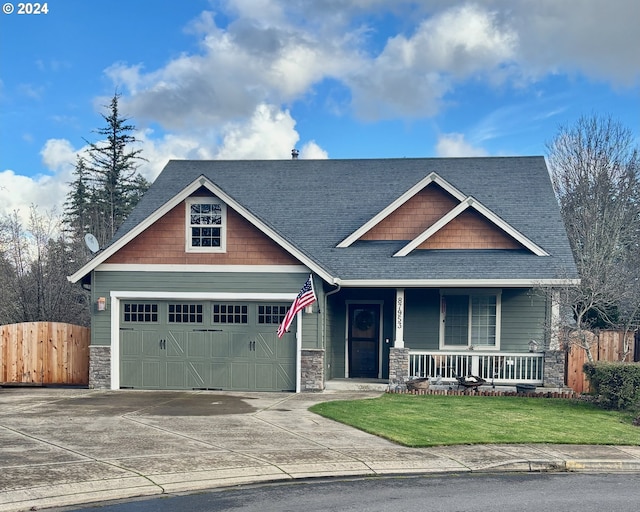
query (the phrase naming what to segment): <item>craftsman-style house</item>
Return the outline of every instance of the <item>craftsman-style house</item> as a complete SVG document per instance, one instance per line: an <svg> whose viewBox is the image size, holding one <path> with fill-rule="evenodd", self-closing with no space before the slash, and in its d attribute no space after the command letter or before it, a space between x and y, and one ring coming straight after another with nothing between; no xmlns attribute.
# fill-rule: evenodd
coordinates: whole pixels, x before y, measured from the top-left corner
<svg viewBox="0 0 640 512"><path fill-rule="evenodd" d="M557 309L543 290L577 282L577 272L543 157L246 161L170 161L108 246L69 279L92 288L91 385L96 387L158 389L202 389L280 391L322 390L330 379L404 379L415 375L446 379L470 373L501 384L527 382L539 385L562 385L563 362L554 332ZM298 313L288 332L279 339L275 334L290 304L311 274L317 301Z"/></svg>

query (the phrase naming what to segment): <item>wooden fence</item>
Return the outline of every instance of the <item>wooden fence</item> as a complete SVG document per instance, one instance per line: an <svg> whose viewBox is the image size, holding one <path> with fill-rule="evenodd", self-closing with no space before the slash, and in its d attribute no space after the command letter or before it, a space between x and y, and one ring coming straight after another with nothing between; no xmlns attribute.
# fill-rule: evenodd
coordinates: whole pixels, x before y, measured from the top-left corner
<svg viewBox="0 0 640 512"><path fill-rule="evenodd" d="M606 330L591 334L591 350L594 360L599 361L621 361L621 358L625 351L623 337L625 332L621 331ZM578 346L571 345L567 353L566 378L566 384L577 393L587 392L590 390L588 381L583 371L583 365L588 361L586 351ZM627 340L629 352L624 360L628 362L634 360L634 332L627 333Z"/></svg>
<svg viewBox="0 0 640 512"><path fill-rule="evenodd" d="M53 322L30 322L0 326L0 383L23 384L39 384L88 385L89 371L89 354L90 328L70 324Z"/></svg>

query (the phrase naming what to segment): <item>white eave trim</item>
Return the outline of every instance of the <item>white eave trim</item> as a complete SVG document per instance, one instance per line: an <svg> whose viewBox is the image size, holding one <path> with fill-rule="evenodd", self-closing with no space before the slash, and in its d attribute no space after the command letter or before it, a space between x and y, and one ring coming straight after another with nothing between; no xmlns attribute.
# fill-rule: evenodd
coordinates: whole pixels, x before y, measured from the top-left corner
<svg viewBox="0 0 640 512"><path fill-rule="evenodd" d="M180 292L164 291L160 292L146 291L110 291L111 298L126 299L142 299L157 300L164 299L187 300L224 300L247 301L290 301L296 298L296 293L276 293L242 292Z"/></svg>
<svg viewBox="0 0 640 512"><path fill-rule="evenodd" d="M521 278L523 279L400 279L396 280L390 279L373 280L365 279L361 280L355 279L340 280L341 287L364 287L368 288L375 287L434 288L443 287L476 288L474 287L491 288L549 287L555 287L578 286L580 283L580 279L535 279Z"/></svg>
<svg viewBox="0 0 640 512"><path fill-rule="evenodd" d="M393 255L395 257L402 257L407 255L445 226L468 208L471 207L492 223L501 229L525 247L538 256L549 256L549 254L536 244L506 222L471 196L468 196L458 205L400 250Z"/></svg>
<svg viewBox="0 0 640 512"><path fill-rule="evenodd" d="M157 265L141 264L100 264L94 269L97 273L102 271L109 272L165 272L170 273L172 272L207 273L309 273L310 269L303 265L203 265L161 264Z"/></svg>
<svg viewBox="0 0 640 512"><path fill-rule="evenodd" d="M244 218L306 266L313 272L329 283L334 283L334 278L291 244L258 219L245 208L207 178L202 175L168 201L117 241L91 260L75 273L66 279L74 283L96 268L171 210L189 197L201 187L206 188L232 208Z"/></svg>
<svg viewBox="0 0 640 512"><path fill-rule="evenodd" d="M462 202L467 196L454 187L436 173L432 172L427 176L412 187L381 211L337 245L338 248L347 248L367 232L431 183L434 182L457 199Z"/></svg>

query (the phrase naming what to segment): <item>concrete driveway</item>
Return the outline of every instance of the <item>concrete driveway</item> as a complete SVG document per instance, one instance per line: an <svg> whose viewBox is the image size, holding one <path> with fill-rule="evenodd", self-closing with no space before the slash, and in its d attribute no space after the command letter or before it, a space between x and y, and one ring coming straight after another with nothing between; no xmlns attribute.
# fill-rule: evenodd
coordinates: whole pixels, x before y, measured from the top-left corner
<svg viewBox="0 0 640 512"><path fill-rule="evenodd" d="M0 388L0 511L24 510L140 496L184 492L231 485L312 477L501 470L523 471L566 470L640 471L640 447L586 447L543 445L503 445L444 447L421 449L406 448L310 413L307 408L320 401L374 397L380 392L328 392L316 394L138 391L101 391L81 389L25 388Z"/></svg>

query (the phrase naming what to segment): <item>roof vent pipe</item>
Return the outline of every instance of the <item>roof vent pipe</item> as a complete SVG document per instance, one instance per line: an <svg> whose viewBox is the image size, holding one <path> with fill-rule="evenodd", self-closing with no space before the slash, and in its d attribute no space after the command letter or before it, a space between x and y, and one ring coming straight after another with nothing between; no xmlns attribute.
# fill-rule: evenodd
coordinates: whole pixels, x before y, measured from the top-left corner
<svg viewBox="0 0 640 512"><path fill-rule="evenodd" d="M297 160L299 155L299 151L298 150L294 148L291 152L292 160Z"/></svg>

